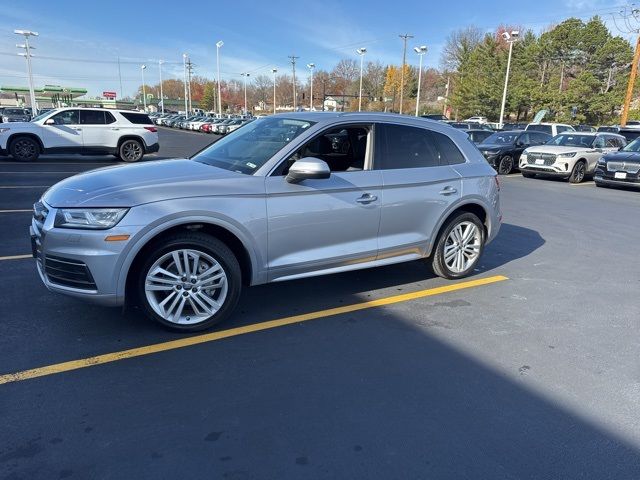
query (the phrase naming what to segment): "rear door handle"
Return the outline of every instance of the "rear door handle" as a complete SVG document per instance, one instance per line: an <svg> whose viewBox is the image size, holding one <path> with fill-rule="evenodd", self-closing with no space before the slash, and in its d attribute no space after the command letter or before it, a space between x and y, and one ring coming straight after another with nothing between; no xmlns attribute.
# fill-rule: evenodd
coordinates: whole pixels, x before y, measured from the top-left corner
<svg viewBox="0 0 640 480"><path fill-rule="evenodd" d="M450 186L448 186L446 187L438 193L442 195L449 195L457 193L457 189L454 188Z"/></svg>
<svg viewBox="0 0 640 480"><path fill-rule="evenodd" d="M361 204L368 204L376 201L378 198L377 196L369 194L370 193L365 193L355 201Z"/></svg>

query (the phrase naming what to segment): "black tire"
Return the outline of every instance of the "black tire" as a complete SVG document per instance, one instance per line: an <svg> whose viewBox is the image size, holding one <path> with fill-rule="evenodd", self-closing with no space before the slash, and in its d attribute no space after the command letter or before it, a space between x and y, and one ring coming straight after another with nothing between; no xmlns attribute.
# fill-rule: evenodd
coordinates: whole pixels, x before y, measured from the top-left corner
<svg viewBox="0 0 640 480"><path fill-rule="evenodd" d="M501 158L498 162L497 169L498 174L503 175L507 175L511 173L514 169L514 160L512 156L506 155Z"/></svg>
<svg viewBox="0 0 640 480"><path fill-rule="evenodd" d="M534 178L537 176L535 175L537 174L524 171L521 171L522 176L525 178Z"/></svg>
<svg viewBox="0 0 640 480"><path fill-rule="evenodd" d="M138 301L147 316L164 326L175 331L190 332L205 330L227 319L235 309L240 296L242 285L242 276L240 266L237 259L231 250L221 241L209 235L201 233L181 233L162 239L155 243L146 251L144 260L139 270L136 285L136 293ZM169 252L179 249L193 249L210 256L222 267L227 279L227 291L221 307L212 316L192 324L179 324L167 320L157 313L149 302L145 288L147 274L156 261Z"/></svg>
<svg viewBox="0 0 640 480"><path fill-rule="evenodd" d="M576 184L580 183L585 180L586 174L586 162L582 160L578 160L574 166L569 177L569 183Z"/></svg>
<svg viewBox="0 0 640 480"><path fill-rule="evenodd" d="M128 139L123 141L120 145L118 149L118 158L125 162L131 163L136 162L142 159L144 155L144 148L140 141L133 139Z"/></svg>
<svg viewBox="0 0 640 480"><path fill-rule="evenodd" d="M12 140L9 149L10 154L15 160L23 162L31 162L37 160L40 154L40 146L38 142L31 137L25 136L20 136Z"/></svg>
<svg viewBox="0 0 640 480"><path fill-rule="evenodd" d="M438 276L448 279L456 279L463 278L472 273L483 253L486 233L484 226L480 219L473 213L463 212L449 219L443 226L439 234L433 251L431 257L431 267L433 272ZM478 255L474 261L462 272L456 272L449 268L445 261L445 247L448 243L448 239L449 235L456 226L464 222L471 222L477 227L480 235L480 242Z"/></svg>

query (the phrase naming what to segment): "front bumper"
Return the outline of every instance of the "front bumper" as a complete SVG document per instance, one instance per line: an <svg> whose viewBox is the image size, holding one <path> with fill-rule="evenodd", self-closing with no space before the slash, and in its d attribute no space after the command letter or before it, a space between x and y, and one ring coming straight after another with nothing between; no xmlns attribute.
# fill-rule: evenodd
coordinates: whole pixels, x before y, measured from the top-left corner
<svg viewBox="0 0 640 480"><path fill-rule="evenodd" d="M616 179L609 177L603 176L598 172L594 177L594 181L598 184L602 184L612 186L635 188L640 189L640 178L628 178L623 180L621 179Z"/></svg>

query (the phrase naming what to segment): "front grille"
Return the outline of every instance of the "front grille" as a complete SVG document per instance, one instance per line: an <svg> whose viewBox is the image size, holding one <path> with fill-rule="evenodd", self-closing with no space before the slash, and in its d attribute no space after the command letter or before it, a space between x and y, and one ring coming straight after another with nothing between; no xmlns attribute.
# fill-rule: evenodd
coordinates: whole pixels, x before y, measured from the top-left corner
<svg viewBox="0 0 640 480"><path fill-rule="evenodd" d="M550 166L555 163L557 158L556 154L546 153L527 153L527 164L536 164L536 160L542 159L545 166Z"/></svg>
<svg viewBox="0 0 640 480"><path fill-rule="evenodd" d="M80 289L91 290L96 290L96 284L86 264L80 261L64 258L51 256L47 255L44 260L44 270L50 282L56 284Z"/></svg>
<svg viewBox="0 0 640 480"><path fill-rule="evenodd" d="M637 174L640 170L640 163L630 163L615 161L608 161L607 164L607 170L615 172L618 171L622 171L630 173Z"/></svg>

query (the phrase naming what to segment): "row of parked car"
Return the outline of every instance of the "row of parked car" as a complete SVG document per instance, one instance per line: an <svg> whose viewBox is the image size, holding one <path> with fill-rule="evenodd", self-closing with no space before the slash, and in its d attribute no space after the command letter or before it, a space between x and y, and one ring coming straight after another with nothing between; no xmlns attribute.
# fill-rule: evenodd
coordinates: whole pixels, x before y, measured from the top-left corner
<svg viewBox="0 0 640 480"><path fill-rule="evenodd" d="M203 114L188 116L182 114L168 113L163 114L157 113L153 113L149 116L157 125L194 131L223 135L227 134L239 128L249 122L253 120L253 117L243 116L220 116Z"/></svg>

